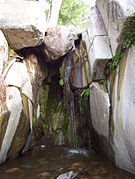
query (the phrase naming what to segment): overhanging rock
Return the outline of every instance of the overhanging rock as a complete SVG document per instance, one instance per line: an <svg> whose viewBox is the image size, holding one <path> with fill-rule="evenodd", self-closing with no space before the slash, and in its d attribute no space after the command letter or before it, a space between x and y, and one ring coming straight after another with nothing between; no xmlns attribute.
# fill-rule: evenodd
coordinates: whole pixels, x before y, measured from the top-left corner
<svg viewBox="0 0 135 179"><path fill-rule="evenodd" d="M40 45L43 41L46 26L46 22L45 13L41 2L30 1L20 0L9 0L11 1L6 0L2 0L0 3L0 15L1 19L0 28L3 31L6 38L9 44L12 49L17 50L21 49L25 47L28 47Z"/></svg>

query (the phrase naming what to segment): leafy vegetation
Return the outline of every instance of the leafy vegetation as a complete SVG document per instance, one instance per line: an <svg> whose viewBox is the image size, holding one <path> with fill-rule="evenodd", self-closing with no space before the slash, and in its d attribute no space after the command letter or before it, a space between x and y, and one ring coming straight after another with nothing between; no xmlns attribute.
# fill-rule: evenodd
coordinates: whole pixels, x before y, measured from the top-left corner
<svg viewBox="0 0 135 179"><path fill-rule="evenodd" d="M86 105L88 104L88 100L90 92L90 89L88 88L84 88L86 89L82 89L81 92L81 99L80 110L81 114L84 114L85 112Z"/></svg>
<svg viewBox="0 0 135 179"><path fill-rule="evenodd" d="M86 19L86 15L88 12L88 6L82 1L84 0L63 0L61 8L59 13L59 17L58 24L61 25L67 25L71 24L75 26L79 26L80 28L80 25L83 29Z"/></svg>
<svg viewBox="0 0 135 179"><path fill-rule="evenodd" d="M60 86L63 86L64 84L64 83L63 79L60 79L59 82Z"/></svg>

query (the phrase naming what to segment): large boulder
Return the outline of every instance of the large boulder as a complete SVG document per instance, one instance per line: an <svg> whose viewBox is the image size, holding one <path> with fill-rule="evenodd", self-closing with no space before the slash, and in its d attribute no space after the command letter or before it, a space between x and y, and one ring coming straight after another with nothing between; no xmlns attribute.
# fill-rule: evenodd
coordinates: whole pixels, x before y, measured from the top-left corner
<svg viewBox="0 0 135 179"><path fill-rule="evenodd" d="M5 73L5 81L1 76L1 87L4 93L0 94L1 106L0 116L1 120L0 125L0 133L2 137L1 136L0 143L0 163L2 163L7 159L16 157L21 151L25 145L30 128L32 129L32 107L33 109L32 102L33 98L32 91L32 87L29 75L28 74L27 69L25 64L21 62L14 62L18 59L15 59L13 64L8 68L7 73ZM5 95L6 93L6 97L5 99Z"/></svg>
<svg viewBox="0 0 135 179"><path fill-rule="evenodd" d="M100 80L104 79L104 70L107 63L112 57L109 41L105 28L102 18L96 6L94 6L93 8L92 6L88 19L87 24L86 31L83 32L83 40L86 44L86 45L88 56L90 67L90 71L91 79L94 81Z"/></svg>
<svg viewBox="0 0 135 179"><path fill-rule="evenodd" d="M90 84L90 105L91 121L92 129L91 127L92 143L93 145L97 151L101 153L101 155L105 155L104 154L111 160L114 161L114 153L111 145L110 138L111 138L110 131L110 101L109 96L103 85L97 82L94 82Z"/></svg>
<svg viewBox="0 0 135 179"><path fill-rule="evenodd" d="M73 36L66 27L62 26L60 27L51 27L47 29L46 34L44 40L45 47L44 50L45 54L47 58L46 60L49 62L54 62L64 55L70 51L73 46L74 39Z"/></svg>
<svg viewBox="0 0 135 179"><path fill-rule="evenodd" d="M104 136L107 140L109 137L109 111L110 105L109 96L107 92L105 91L103 86L96 82L95 82L90 85L90 104L91 118L92 124L94 128L97 132L99 135Z"/></svg>
<svg viewBox="0 0 135 179"><path fill-rule="evenodd" d="M117 166L130 172L135 173L135 141L134 143L135 130L134 125L135 127L135 114L134 116L135 110L135 97L134 93L135 89L135 77L134 73L135 63L134 58L135 60L135 46L132 46L131 49L127 50L123 58L120 63L119 67L118 67L116 72L115 77L111 76L111 89L112 93L111 98L112 104L112 126L111 126L113 133L112 146L115 153L115 161Z"/></svg>
<svg viewBox="0 0 135 179"><path fill-rule="evenodd" d="M8 100L7 104L9 109L9 111L11 111L8 122L4 137L2 143L0 153L0 163L4 162L6 160L7 154L8 151L11 145L11 143L15 134L17 127L19 123L20 116L22 109L22 102L20 93L18 89L14 87L11 87L10 90L10 92L8 92L8 97L7 95Z"/></svg>
<svg viewBox="0 0 135 179"><path fill-rule="evenodd" d="M6 40L4 35L0 29L0 74L2 74L3 68L8 59L8 45L7 40Z"/></svg>
<svg viewBox="0 0 135 179"><path fill-rule="evenodd" d="M0 27L4 34L11 48L15 50L21 49L25 47L28 47L40 45L43 41L46 26L46 22L45 13L43 8L42 3L38 2L38 1L12 0L10 1L6 0L2 0L0 3L0 10L1 8L0 14L1 20Z"/></svg>
<svg viewBox="0 0 135 179"><path fill-rule="evenodd" d="M115 53L119 43L118 40L123 27L124 22L126 18L127 17L133 13L135 12L135 5L134 0L127 0L123 1L119 0L97 0L96 2L97 6L102 16L107 32L110 40L113 53L114 55Z"/></svg>
<svg viewBox="0 0 135 179"><path fill-rule="evenodd" d="M25 95L32 101L32 88L29 76L28 75L26 66L22 63L18 62L15 62L11 68L10 68L8 73L5 79L5 81L8 87L9 86L14 86L20 88L21 88L21 92Z"/></svg>

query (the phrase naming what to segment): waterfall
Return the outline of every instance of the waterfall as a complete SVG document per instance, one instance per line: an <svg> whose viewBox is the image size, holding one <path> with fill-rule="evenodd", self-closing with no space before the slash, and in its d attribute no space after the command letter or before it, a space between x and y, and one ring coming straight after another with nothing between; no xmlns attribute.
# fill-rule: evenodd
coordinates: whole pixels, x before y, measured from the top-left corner
<svg viewBox="0 0 135 179"><path fill-rule="evenodd" d="M75 141L76 133L75 120L75 116L74 101L74 95L72 89L71 91L70 82L70 76L73 63L73 59L71 55L71 52L65 59L65 71L64 86L64 99L65 107L67 110L69 114L70 120L70 126L69 124L70 129L70 133L71 145L72 147L76 147L76 139Z"/></svg>
<svg viewBox="0 0 135 179"><path fill-rule="evenodd" d="M77 46L76 48L75 44L72 50L69 54L68 54L64 60L64 104L65 108L68 113L69 117L69 121L68 134L70 131L70 139L69 139L71 147L88 147L89 143L89 141L88 143L90 137L89 132L89 108L87 108L88 104L87 103L89 102L88 97L88 95L84 102L84 96L81 95L81 89L85 88L88 84L87 75L85 71L86 70L85 66L87 62L86 60L85 49L82 45L81 41ZM86 81L85 82L85 83L82 82Z"/></svg>

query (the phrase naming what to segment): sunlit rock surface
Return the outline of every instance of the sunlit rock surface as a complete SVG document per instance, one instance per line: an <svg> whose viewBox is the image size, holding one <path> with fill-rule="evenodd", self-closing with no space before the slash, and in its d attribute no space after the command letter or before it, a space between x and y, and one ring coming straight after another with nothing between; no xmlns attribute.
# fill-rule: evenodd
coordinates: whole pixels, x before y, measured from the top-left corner
<svg viewBox="0 0 135 179"><path fill-rule="evenodd" d="M97 36L94 40L88 55L90 63L90 65L91 77L93 81L101 80L105 78L104 74L105 70L105 67L108 61L112 59L112 56L111 51L109 45L109 40L107 36Z"/></svg>
<svg viewBox="0 0 135 179"><path fill-rule="evenodd" d="M112 94L111 99L112 97L112 120L111 118L113 125L113 137L112 146L114 150L115 154L115 158L116 164L119 167L129 171L135 173L135 145L134 141L135 131L135 114L134 116L135 108L135 102L134 104L135 98L134 92L135 86L135 77L134 73L135 63L134 59L135 57L135 46L132 46L131 49L127 50L123 58L120 63L119 67L118 67L116 72L114 84L111 88Z"/></svg>
<svg viewBox="0 0 135 179"><path fill-rule="evenodd" d="M124 56L116 70L111 73L111 76L108 80L108 87L107 91L104 91L104 87L102 85L102 79L104 79L104 70L108 60L112 58L112 52L114 56L117 49L120 48L121 42L125 39L123 31L123 25L126 18L130 15L135 12L135 5L132 0L126 1L122 1L118 0L114 1L102 0L97 0L96 2L98 10L93 6L90 11L90 17L88 18L87 27L83 34L84 41L85 41L89 59L90 65L91 79L94 81L98 81L98 83L93 82L90 86L90 100L91 120L93 131L93 139L98 147L100 147L101 151L110 158L115 161L117 167L121 168L130 172L135 173L135 149L134 140L135 132L134 123L135 119L134 114L135 110L134 109L134 85L135 87L134 70L135 47L134 45L129 49L124 52Z"/></svg>
<svg viewBox="0 0 135 179"><path fill-rule="evenodd" d="M118 0L112 1L114 0L97 0L96 2L97 6L102 16L107 32L110 40L113 53L114 55L120 41L120 38L118 43L118 39L122 30L125 18L135 12L135 4L134 0L123 0L125 1Z"/></svg>
<svg viewBox="0 0 135 179"><path fill-rule="evenodd" d="M107 63L112 57L109 41L105 28L104 23L100 14L96 7L92 7L90 11L90 12L87 23L86 30L87 31L83 32L83 38L86 44L86 45L88 56L90 67L90 71L91 79L94 81L104 79L104 70Z"/></svg>
<svg viewBox="0 0 135 179"><path fill-rule="evenodd" d="M6 92L6 98L4 101L4 105L2 100L1 121L0 132L3 137L2 138L0 144L1 144L0 157L0 163L2 163L8 158L13 158L17 156L20 152L25 144L30 127L30 125L32 129L32 88L29 77L27 73L27 69L25 65L21 62L14 62L10 67L7 72L5 76ZM3 93L3 97L4 99L4 95Z"/></svg>
<svg viewBox="0 0 135 179"><path fill-rule="evenodd" d="M4 35L2 31L0 29L0 74L2 74L3 68L8 59L8 45L7 40L6 40Z"/></svg>
<svg viewBox="0 0 135 179"><path fill-rule="evenodd" d="M19 88L21 88L22 92L22 94L25 94L31 101L32 99L32 88L29 77L27 73L27 69L25 65L24 64L19 62L15 62L11 68L10 68L8 73L5 79L5 81L8 87L9 85L14 86L15 86Z"/></svg>
<svg viewBox="0 0 135 179"><path fill-rule="evenodd" d="M20 116L22 109L22 104L21 97L20 93L18 89L14 87L10 87L10 91L6 92L8 93L7 98L8 99L7 104L8 108L10 112L9 121L8 119L7 129L6 129L2 144L0 152L0 163L2 163L6 160L7 154L8 151L10 147L14 136L18 125L19 123Z"/></svg>
<svg viewBox="0 0 135 179"><path fill-rule="evenodd" d="M41 78L41 71L40 74L38 69L37 71L38 62L37 57L33 54L29 54L26 59L24 59L14 58L4 70L4 79L1 75L0 82L0 86L2 90L0 93L0 132L1 136L0 141L0 163L2 163L7 159L9 159L17 157L24 147L27 140L30 129L32 130L32 115L35 102L37 99L33 99L33 93L35 98L38 96L36 94L35 96L35 91L39 89L42 84L42 81L46 78L45 74L44 72ZM38 75L37 73L38 70ZM35 88L34 90L32 89Z"/></svg>
<svg viewBox="0 0 135 179"><path fill-rule="evenodd" d="M98 83L95 82L90 85L90 108L92 124L94 128L97 132L98 134L104 136L107 140L109 136L109 109L110 105L109 96L107 92L105 91L103 86Z"/></svg>
<svg viewBox="0 0 135 179"><path fill-rule="evenodd" d="M41 2L34 1L16 0L12 0L10 1L6 0L2 0L0 3L0 10L1 8L0 14L1 20L0 27L4 33L5 36L11 48L15 50L21 49L25 47L29 47L39 45L43 42L44 35L46 26L46 22L45 13Z"/></svg>

